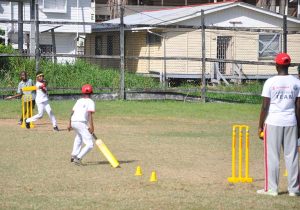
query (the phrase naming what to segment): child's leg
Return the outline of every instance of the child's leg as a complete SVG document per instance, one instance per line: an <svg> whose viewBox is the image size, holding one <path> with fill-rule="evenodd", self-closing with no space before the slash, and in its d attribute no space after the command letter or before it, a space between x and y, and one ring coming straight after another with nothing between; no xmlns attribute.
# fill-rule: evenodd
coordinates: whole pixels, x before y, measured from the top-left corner
<svg viewBox="0 0 300 210"><path fill-rule="evenodd" d="M43 117L45 107L43 103L37 103L38 114L37 114L32 117L27 119L26 121L27 123L37 121L35 120L39 119Z"/></svg>
<svg viewBox="0 0 300 210"><path fill-rule="evenodd" d="M85 145L77 156L80 160L81 159L91 150L92 150L92 149L94 145L93 141L94 141L92 134L88 131L88 126L86 124L82 123L82 125L80 131L79 130L81 137L82 135L82 139Z"/></svg>
<svg viewBox="0 0 300 210"><path fill-rule="evenodd" d="M49 103L47 102L45 105L45 109L52 123L53 127L56 127L57 125L57 123L54 115L51 108Z"/></svg>
<svg viewBox="0 0 300 210"><path fill-rule="evenodd" d="M77 158L77 156L80 152L82 143L82 139L79 134L77 134L74 140L73 149L71 155L72 156L76 156Z"/></svg>

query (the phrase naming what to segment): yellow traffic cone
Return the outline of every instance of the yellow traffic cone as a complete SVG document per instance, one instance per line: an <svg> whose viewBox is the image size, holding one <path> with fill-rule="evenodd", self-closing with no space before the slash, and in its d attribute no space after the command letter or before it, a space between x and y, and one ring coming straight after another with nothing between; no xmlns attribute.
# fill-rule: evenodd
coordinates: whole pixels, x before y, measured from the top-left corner
<svg viewBox="0 0 300 210"><path fill-rule="evenodd" d="M283 175L283 176L287 177L288 176L288 172L286 168L285 171Z"/></svg>
<svg viewBox="0 0 300 210"><path fill-rule="evenodd" d="M137 166L135 174L135 176L141 176L142 175L142 171L140 166Z"/></svg>
<svg viewBox="0 0 300 210"><path fill-rule="evenodd" d="M150 182L156 182L157 180L156 172L154 171L152 171L150 179Z"/></svg>

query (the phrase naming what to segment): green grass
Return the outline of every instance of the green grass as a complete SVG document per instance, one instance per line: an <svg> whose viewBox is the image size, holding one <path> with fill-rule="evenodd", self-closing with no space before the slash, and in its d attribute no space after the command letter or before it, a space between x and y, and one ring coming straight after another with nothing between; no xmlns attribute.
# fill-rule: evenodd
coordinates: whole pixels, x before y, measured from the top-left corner
<svg viewBox="0 0 300 210"><path fill-rule="evenodd" d="M264 182L263 165L263 146L256 133L260 106L255 104L199 103L188 103L169 101L160 102L156 101L139 102L129 101L96 101L95 126L96 134L104 141L121 163L121 169L112 169L96 147L83 159L84 166L78 167L71 164L69 160L75 134L64 130L58 133L53 132L47 116L35 123L36 128L28 130L20 128L16 124L20 110L19 100L0 101L1 116L0 127L1 140L0 145L2 149L0 163L0 209L273 209L298 209L300 199L287 196L286 191L287 182L285 177L280 176L280 197L258 196L255 191L263 187ZM227 183L227 177L231 175L231 126L236 123L242 123L250 126L250 175L255 181L250 184L231 184ZM66 128L70 112L75 101L51 101L50 103L61 129ZM158 182L154 183L149 182L150 175L153 170L157 172ZM139 177L133 176L138 165L142 168L143 176ZM282 163L282 173L284 168Z"/></svg>

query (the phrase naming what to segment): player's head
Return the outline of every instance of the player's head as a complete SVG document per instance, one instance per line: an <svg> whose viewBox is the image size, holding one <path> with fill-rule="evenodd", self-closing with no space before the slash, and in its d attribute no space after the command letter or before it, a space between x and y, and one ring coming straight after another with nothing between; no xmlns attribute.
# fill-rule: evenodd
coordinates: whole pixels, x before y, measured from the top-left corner
<svg viewBox="0 0 300 210"><path fill-rule="evenodd" d="M27 75L26 70L25 72L24 70L20 72L20 79L23 81L27 81Z"/></svg>
<svg viewBox="0 0 300 210"><path fill-rule="evenodd" d="M36 74L36 80L40 82L42 82L44 79L44 75L42 71L38 71Z"/></svg>
<svg viewBox="0 0 300 210"><path fill-rule="evenodd" d="M82 86L81 90L82 94L88 94L88 95L93 93L93 89L91 85L90 84L86 84Z"/></svg>
<svg viewBox="0 0 300 210"><path fill-rule="evenodd" d="M274 60L275 60L277 71L287 71L289 66L291 62L291 58L290 57L287 53L280 53L278 54L277 54Z"/></svg>

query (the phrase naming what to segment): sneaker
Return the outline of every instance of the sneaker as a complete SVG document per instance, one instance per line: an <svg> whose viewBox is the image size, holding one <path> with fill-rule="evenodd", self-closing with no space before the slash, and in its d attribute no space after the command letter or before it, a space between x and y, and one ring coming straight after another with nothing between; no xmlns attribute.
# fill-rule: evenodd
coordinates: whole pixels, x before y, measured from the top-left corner
<svg viewBox="0 0 300 210"><path fill-rule="evenodd" d="M73 159L73 162L74 164L79 166L82 165L81 159L76 157Z"/></svg>
<svg viewBox="0 0 300 210"><path fill-rule="evenodd" d="M74 162L74 159L77 157L75 156L71 156L70 162Z"/></svg>
<svg viewBox="0 0 300 210"><path fill-rule="evenodd" d="M19 120L18 123L18 125L22 125L23 121L24 120Z"/></svg>
<svg viewBox="0 0 300 210"><path fill-rule="evenodd" d="M300 192L289 192L289 196L293 196L292 197L296 196L300 196Z"/></svg>
<svg viewBox="0 0 300 210"><path fill-rule="evenodd" d="M56 125L55 127L53 127L54 132L55 131L59 131L59 129Z"/></svg>
<svg viewBox="0 0 300 210"><path fill-rule="evenodd" d="M278 192L276 191L270 190L266 191L263 189L259 190L257 190L257 193L260 194L264 195L277 196L278 194Z"/></svg>
<svg viewBox="0 0 300 210"><path fill-rule="evenodd" d="M30 129L30 123L28 122L26 122L27 119L25 119L25 123L27 129Z"/></svg>

